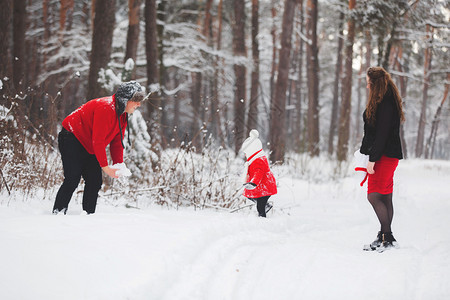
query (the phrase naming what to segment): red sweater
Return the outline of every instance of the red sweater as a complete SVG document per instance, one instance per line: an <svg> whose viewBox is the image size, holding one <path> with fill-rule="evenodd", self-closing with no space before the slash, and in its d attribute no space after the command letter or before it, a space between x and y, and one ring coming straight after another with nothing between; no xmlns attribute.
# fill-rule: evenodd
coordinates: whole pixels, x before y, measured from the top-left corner
<svg viewBox="0 0 450 300"><path fill-rule="evenodd" d="M119 129L119 125L117 115L115 109L115 95L91 100L86 103L73 112L63 120L62 124L65 129L73 133L88 152L95 155L101 167L104 167L108 165L106 150L107 145L110 145L110 152L114 164L123 162L123 147L121 143L121 137ZM120 116L122 131L122 135L124 135L127 124L125 112Z"/></svg>

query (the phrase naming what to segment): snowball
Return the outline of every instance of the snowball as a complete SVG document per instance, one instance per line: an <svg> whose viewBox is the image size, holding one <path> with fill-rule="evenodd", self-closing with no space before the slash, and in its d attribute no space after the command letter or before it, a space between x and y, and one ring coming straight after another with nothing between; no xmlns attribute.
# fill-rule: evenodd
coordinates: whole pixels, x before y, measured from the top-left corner
<svg viewBox="0 0 450 300"><path fill-rule="evenodd" d="M119 163L111 166L111 168L115 169L119 169L118 170L116 173L119 177L126 176L126 177L131 176L131 171L126 167L125 163Z"/></svg>

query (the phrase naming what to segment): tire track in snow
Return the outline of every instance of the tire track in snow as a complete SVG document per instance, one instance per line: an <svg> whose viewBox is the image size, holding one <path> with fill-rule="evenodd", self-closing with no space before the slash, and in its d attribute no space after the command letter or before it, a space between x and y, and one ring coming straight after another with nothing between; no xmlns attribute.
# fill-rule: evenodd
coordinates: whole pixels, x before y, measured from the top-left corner
<svg viewBox="0 0 450 300"><path fill-rule="evenodd" d="M199 233L191 244L186 246L190 250L186 258L189 262L182 267L178 276L173 279L173 283L163 299L240 299L236 293L254 290L252 279L247 278L264 271L264 259L260 263L256 260L266 253L273 253L272 248L284 244L289 234L284 223L276 223L272 220L267 220L254 218L240 219L236 222L219 222Z"/></svg>

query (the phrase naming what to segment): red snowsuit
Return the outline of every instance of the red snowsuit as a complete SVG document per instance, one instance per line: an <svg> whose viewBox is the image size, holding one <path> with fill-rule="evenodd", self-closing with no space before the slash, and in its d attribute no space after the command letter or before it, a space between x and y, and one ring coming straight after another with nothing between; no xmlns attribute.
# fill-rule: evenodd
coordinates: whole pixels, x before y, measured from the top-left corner
<svg viewBox="0 0 450 300"><path fill-rule="evenodd" d="M123 162L123 149L118 119L115 106L115 95L100 98L89 101L80 107L64 119L62 124L65 129L73 133L89 154L95 154L101 168L108 165L106 150L107 145L110 145L110 152L114 164ZM127 123L126 113L120 114L120 122L122 130L122 136L124 136Z"/></svg>
<svg viewBox="0 0 450 300"><path fill-rule="evenodd" d="M277 189L275 177L271 171L266 156L261 157L257 158L248 166L247 178L247 182L251 182L256 184L256 188L252 190L244 189L243 195L248 198L259 198L264 196L268 196L277 194Z"/></svg>

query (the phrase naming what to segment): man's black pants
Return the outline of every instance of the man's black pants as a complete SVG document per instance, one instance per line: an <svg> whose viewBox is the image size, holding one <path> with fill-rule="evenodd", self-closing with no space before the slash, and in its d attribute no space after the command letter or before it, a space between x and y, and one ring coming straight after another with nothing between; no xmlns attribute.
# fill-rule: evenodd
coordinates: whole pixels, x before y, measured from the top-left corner
<svg viewBox="0 0 450 300"><path fill-rule="evenodd" d="M64 181L57 194L53 209L59 211L66 210L71 199L73 193L77 187L80 181L82 176L85 182L82 206L83 210L90 214L95 212L97 201L99 191L102 185L102 173L101 168L94 154L89 154L75 136L70 132L63 128L58 136L58 144L62 159L64 174Z"/></svg>

